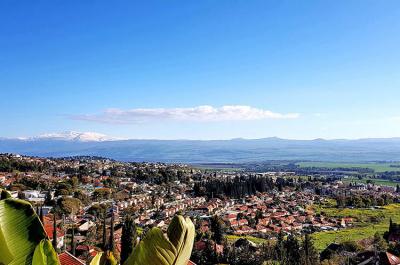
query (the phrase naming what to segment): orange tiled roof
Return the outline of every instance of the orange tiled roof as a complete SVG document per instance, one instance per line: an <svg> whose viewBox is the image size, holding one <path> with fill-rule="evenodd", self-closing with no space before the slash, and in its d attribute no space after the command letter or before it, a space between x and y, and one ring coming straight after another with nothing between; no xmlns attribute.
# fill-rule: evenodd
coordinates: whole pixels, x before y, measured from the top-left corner
<svg viewBox="0 0 400 265"><path fill-rule="evenodd" d="M79 259L75 257L68 252L63 252L58 255L60 262L61 265L84 265L85 263Z"/></svg>

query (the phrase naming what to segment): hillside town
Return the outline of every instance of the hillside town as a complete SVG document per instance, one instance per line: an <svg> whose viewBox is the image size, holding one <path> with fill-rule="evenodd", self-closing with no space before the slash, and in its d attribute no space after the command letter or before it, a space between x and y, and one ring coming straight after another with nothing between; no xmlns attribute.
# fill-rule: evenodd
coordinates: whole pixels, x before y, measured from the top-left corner
<svg viewBox="0 0 400 265"><path fill-rule="evenodd" d="M318 206L326 204L335 200L344 203L343 207L357 207L356 203L365 203L363 207L379 207L398 201L399 196L397 188L367 184L355 183L345 184L341 178L328 181L320 181L321 177L310 176L301 178L290 172L267 172L263 173L212 171L181 164L147 163L125 163L97 157L52 158L42 158L3 154L0 158L0 184L2 188L8 190L12 197L29 201L40 216L49 239L53 241L59 254L61 265L86 264L107 245L121 258L124 223L127 217L131 217L136 227L136 240L140 240L152 226L166 231L174 215L180 214L190 217L196 225L197 233L193 252L207 251L208 244L214 244L215 253L221 255L243 239L252 238L273 242L283 235L300 237L318 232L343 230L356 226L360 220L351 216L332 216L318 210ZM255 186L240 190L246 192L239 196L230 196L230 186L226 184L225 191L221 193L219 180L230 183L237 188L244 183ZM220 223L225 239L209 237L215 234L215 222ZM350 205L346 198L350 196L361 200ZM246 242L251 246L256 247L253 242ZM233 242L226 238L237 238Z"/></svg>

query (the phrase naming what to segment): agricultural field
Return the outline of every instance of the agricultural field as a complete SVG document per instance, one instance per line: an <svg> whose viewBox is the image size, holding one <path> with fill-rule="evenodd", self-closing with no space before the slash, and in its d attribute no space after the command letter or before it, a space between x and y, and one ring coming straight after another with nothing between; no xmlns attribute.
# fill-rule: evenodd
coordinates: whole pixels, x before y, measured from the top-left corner
<svg viewBox="0 0 400 265"><path fill-rule="evenodd" d="M295 164L302 168L309 167L331 168L333 169L338 168L344 168L348 169L357 168L366 168L374 170L375 173L380 173L388 171L393 171L400 172L400 162L390 162L392 163L387 162L377 163L379 162L373 163L374 162L368 163L349 163L327 162L299 162Z"/></svg>
<svg viewBox="0 0 400 265"><path fill-rule="evenodd" d="M343 229L337 231L317 232L312 235L316 248L320 251L333 242L338 242L338 243L350 240L359 240L371 237L377 232L381 234L388 230L390 217L395 222L400 223L400 204L392 204L376 209L338 209L333 207L315 206L317 212L323 212L326 216L339 217L351 217L355 218L359 221L353 225L354 227Z"/></svg>
<svg viewBox="0 0 400 265"><path fill-rule="evenodd" d="M244 236L230 235L226 235L226 240L227 238L228 243L233 243L237 240L241 238L244 238L249 240L256 244L262 244L267 242L267 239L260 238L251 236Z"/></svg>
<svg viewBox="0 0 400 265"><path fill-rule="evenodd" d="M355 183L353 182L361 183L365 183L363 184L369 183L373 183L377 185L388 186L397 187L395 186L400 185L400 181L391 180L375 178L361 178L363 179L348 177L350 178L348 178L341 180L345 183Z"/></svg>

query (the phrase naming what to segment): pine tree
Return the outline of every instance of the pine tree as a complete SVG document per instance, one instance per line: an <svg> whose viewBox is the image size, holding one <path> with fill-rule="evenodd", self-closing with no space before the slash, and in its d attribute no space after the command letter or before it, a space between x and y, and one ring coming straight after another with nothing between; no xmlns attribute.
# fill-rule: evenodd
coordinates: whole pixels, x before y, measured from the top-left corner
<svg viewBox="0 0 400 265"><path fill-rule="evenodd" d="M133 219L130 215L125 219L122 230L121 243L121 263L122 265L132 252L133 248L134 248L137 236L137 233L135 224Z"/></svg>

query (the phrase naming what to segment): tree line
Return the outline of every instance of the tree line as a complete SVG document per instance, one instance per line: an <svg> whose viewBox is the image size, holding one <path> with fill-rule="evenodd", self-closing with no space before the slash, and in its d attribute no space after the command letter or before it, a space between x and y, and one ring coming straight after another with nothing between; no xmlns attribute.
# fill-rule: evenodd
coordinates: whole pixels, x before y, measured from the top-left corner
<svg viewBox="0 0 400 265"><path fill-rule="evenodd" d="M209 197L222 197L226 196L234 198L242 198L246 196L253 195L259 192L266 192L274 190L282 191L283 187L294 187L298 190L303 190L306 186L310 186L308 182L296 181L292 178L286 178L278 177L275 181L272 177L251 175L249 176L236 176L229 179L219 179L213 178L209 180L201 181L194 184L194 193L198 196L202 196L206 195Z"/></svg>

